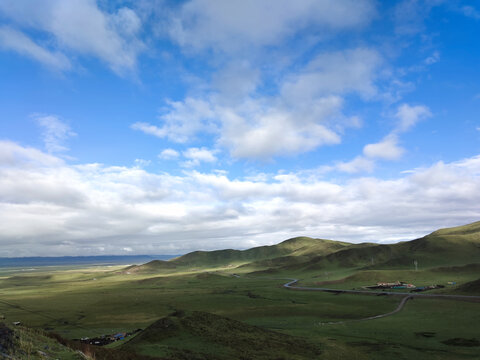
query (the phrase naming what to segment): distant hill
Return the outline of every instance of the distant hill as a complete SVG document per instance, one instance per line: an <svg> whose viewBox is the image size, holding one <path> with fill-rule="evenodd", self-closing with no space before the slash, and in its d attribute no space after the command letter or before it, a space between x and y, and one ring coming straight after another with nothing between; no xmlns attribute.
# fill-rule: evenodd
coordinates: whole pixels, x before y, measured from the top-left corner
<svg viewBox="0 0 480 360"><path fill-rule="evenodd" d="M161 356L171 359L293 359L311 359L318 358L321 352L319 346L310 343L303 339L265 329L224 317L205 312L194 311L190 312L177 311L171 315L156 321L132 339L122 346L122 349L141 354Z"/></svg>
<svg viewBox="0 0 480 360"><path fill-rule="evenodd" d="M424 237L410 241L401 242L394 244L384 244L368 243L354 244L343 242L305 237L298 237L286 240L276 245L255 247L247 250L236 250L196 251L168 261L155 261L130 269L134 271L150 272L189 268L195 270L229 266L243 272L269 272L316 271L324 269L341 268L352 268L377 270L382 269L413 269L415 260L420 269L447 266L460 266L468 264L480 263L480 221L470 224L457 227L438 230Z"/></svg>
<svg viewBox="0 0 480 360"><path fill-rule="evenodd" d="M298 237L286 240L276 245L255 247L247 250L235 250L231 249L211 251L195 251L168 261L152 261L146 264L129 268L128 271L139 272L149 272L159 270L169 270L177 268L210 268L226 266L240 266L250 264L261 267L286 264L295 261L299 261L306 260L313 256L324 255L334 252L351 245L351 244L343 242L305 237Z"/></svg>

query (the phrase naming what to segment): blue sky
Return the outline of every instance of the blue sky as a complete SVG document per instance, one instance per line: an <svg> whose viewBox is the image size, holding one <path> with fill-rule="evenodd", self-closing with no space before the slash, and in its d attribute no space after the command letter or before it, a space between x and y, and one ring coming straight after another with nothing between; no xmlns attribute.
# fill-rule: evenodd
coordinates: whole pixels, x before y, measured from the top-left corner
<svg viewBox="0 0 480 360"><path fill-rule="evenodd" d="M4 0L0 6L0 256L127 254L176 254L198 249L239 248L276 243L289 237L304 235L356 242L390 242L412 239L439 228L480 220L480 72L480 3L473 1L398 1L344 0L184 1Z"/></svg>

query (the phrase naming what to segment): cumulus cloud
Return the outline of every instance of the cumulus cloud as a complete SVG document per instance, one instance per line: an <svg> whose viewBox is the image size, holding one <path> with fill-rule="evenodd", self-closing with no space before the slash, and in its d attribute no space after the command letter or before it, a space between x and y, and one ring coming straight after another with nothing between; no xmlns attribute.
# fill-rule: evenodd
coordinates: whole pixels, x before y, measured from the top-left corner
<svg viewBox="0 0 480 360"><path fill-rule="evenodd" d="M369 144L364 147L363 152L365 156L372 159L395 160L399 159L404 153L404 149L398 146L398 139L396 135L391 134L386 137L379 143Z"/></svg>
<svg viewBox="0 0 480 360"><path fill-rule="evenodd" d="M63 152L69 149L64 145L65 141L71 137L77 135L70 128L70 127L56 116L52 115L37 115L39 114L33 116L33 117L42 129L42 135L44 143L46 148L49 153Z"/></svg>
<svg viewBox="0 0 480 360"><path fill-rule="evenodd" d="M201 162L213 163L217 161L216 155L214 155L216 151L208 149L204 147L200 148L193 148L189 148L182 153L187 160L181 164L186 167L194 167L200 165Z"/></svg>
<svg viewBox="0 0 480 360"><path fill-rule="evenodd" d="M480 185L480 155L451 163L440 162L425 168L415 169L395 179L383 180L372 177L352 179L344 183L294 173L247 179L233 178L222 172L205 173L196 171L184 172L181 176L164 173L156 174L137 167L125 167L90 164L71 165L49 154L10 142L1 141L0 146L0 229L1 256L56 255L87 255L97 253L101 247L104 253L122 253L124 248L131 248L133 253L180 253L201 248L206 249L233 247L238 248L275 243L292 236L303 235L357 241L387 241L415 238L439 227L468 223L479 219Z"/></svg>
<svg viewBox="0 0 480 360"><path fill-rule="evenodd" d="M134 123L131 128L162 138L167 138L172 141L186 143L200 133L207 133L214 136L219 146L227 149L233 158L265 159L310 151L324 145L337 144L341 142L341 135L346 128L359 126L359 118L354 116L346 116L343 112L344 96L351 93L358 94L363 97L370 97L376 94L376 73L382 65L382 58L374 49L356 48L343 51L322 53L295 73L287 76L279 86L278 93L268 96L255 93L258 82L258 74L245 64L233 66L222 71L214 83L221 92L212 92L199 97L187 97L182 101L170 102L160 117L161 126L145 123ZM234 84L241 84L239 92L244 96L230 96L235 93L225 80L234 77ZM238 74L233 74L240 66L242 74L248 74L242 81L238 80Z"/></svg>
<svg viewBox="0 0 480 360"><path fill-rule="evenodd" d="M135 68L138 54L144 49L144 45L138 36L141 26L141 21L134 11L124 6L113 13L106 13L99 8L94 0L77 0L67 1L57 0L37 1L33 2L22 0L7 0L0 2L0 13L15 25L15 29L0 35L0 40L6 47L34 58L62 70L68 69L70 64L65 54L69 53L93 56L105 62L115 72L122 73L126 70L131 70ZM53 39L41 45L35 43L26 33L32 29L36 31L40 31Z"/></svg>
<svg viewBox="0 0 480 360"><path fill-rule="evenodd" d="M404 132L410 129L420 121L424 119L428 118L432 116L432 114L428 107L421 105L412 106L407 104L403 104L398 107L395 116L399 121L395 131L400 132Z"/></svg>
<svg viewBox="0 0 480 360"><path fill-rule="evenodd" d="M237 0L225 2L212 2L205 0L192 0L183 4L177 13L172 15L172 20L169 26L169 34L180 46L197 51L211 48L217 51L232 52L243 49L246 45L259 47L264 46L275 45L292 36L298 31L311 27L327 33L332 30L340 30L360 27L368 23L375 15L374 2L367 0L356 1L350 0L339 2L331 0L300 0L293 2L286 0L268 0L259 2L254 0Z"/></svg>
<svg viewBox="0 0 480 360"><path fill-rule="evenodd" d="M162 151L158 156L160 159L169 160L177 159L180 155L179 152L173 149L169 148L163 150Z"/></svg>

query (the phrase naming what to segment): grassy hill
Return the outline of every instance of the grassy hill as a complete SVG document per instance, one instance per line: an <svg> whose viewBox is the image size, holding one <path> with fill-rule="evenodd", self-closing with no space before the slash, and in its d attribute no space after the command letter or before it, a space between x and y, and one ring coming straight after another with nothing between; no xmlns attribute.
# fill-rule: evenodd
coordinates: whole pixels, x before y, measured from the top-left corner
<svg viewBox="0 0 480 360"><path fill-rule="evenodd" d="M210 359L214 360L227 359L310 359L317 358L321 352L319 347L308 342L303 339L268 330L224 317L205 312L196 311L188 312L178 311L155 322L134 338L121 347L141 354L159 356L174 360L193 360Z"/></svg>
<svg viewBox="0 0 480 360"><path fill-rule="evenodd" d="M480 222L467 225L436 231L422 238L410 241L387 245L370 243L345 245L337 251L312 257L303 263L294 263L282 266L281 270L309 271L336 268L388 269L414 269L414 261L418 262L418 268L430 268L442 266L459 266L472 263L480 263Z"/></svg>
<svg viewBox="0 0 480 360"><path fill-rule="evenodd" d="M263 268L270 266L285 265L300 260L304 261L314 256L323 255L337 251L352 244L343 242L305 237L298 237L286 240L276 245L255 247L247 250L235 250L231 249L211 251L195 251L174 259L167 261L155 260L143 265L127 268L126 271L135 272L147 272L176 269L181 270L187 268L191 269L200 268L204 269L228 266L239 266L250 264L253 270L257 267Z"/></svg>
<svg viewBox="0 0 480 360"><path fill-rule="evenodd" d="M298 237L286 240L276 245L255 247L247 250L236 250L196 251L168 261L156 260L143 265L130 267L126 271L151 273L182 271L186 269L195 270L229 267L238 272L247 273L309 272L322 270L343 269L414 269L414 260L422 269L444 266L459 266L472 263L480 263L480 221L467 225L451 228L438 230L422 238L394 244L382 244L370 243L354 244L343 242L305 237Z"/></svg>

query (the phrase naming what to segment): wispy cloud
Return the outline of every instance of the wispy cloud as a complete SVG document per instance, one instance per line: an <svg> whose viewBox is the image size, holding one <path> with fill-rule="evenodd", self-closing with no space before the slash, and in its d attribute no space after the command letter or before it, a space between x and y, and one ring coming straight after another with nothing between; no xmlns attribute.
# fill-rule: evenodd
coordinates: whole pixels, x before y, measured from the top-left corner
<svg viewBox="0 0 480 360"><path fill-rule="evenodd" d="M470 17L474 19L480 19L480 11L476 9L476 8L472 6L467 5L462 7L461 6L461 11L465 16Z"/></svg>
<svg viewBox="0 0 480 360"><path fill-rule="evenodd" d="M50 153L56 153L68 151L68 147L66 147L65 142L70 138L77 135L72 131L70 127L58 117L54 115L44 115L36 114L32 116L40 127L42 128L42 136L45 146L46 150Z"/></svg>
<svg viewBox="0 0 480 360"><path fill-rule="evenodd" d="M330 170L336 170L349 173L366 172L372 172L378 160L387 160L391 161L400 159L406 150L399 145L399 138L401 134L410 130L420 121L428 118L432 116L430 109L423 105L412 106L408 104L400 104L393 116L397 119L397 123L393 130L379 142L365 145L363 149L363 153L352 160L347 162L338 162L335 166L327 168Z"/></svg>
<svg viewBox="0 0 480 360"><path fill-rule="evenodd" d="M23 33L7 26L0 27L0 48L14 51L18 53L29 57L51 68L62 71L68 70L71 68L71 64L67 57L63 53L56 51L51 51L41 46L36 43Z"/></svg>

